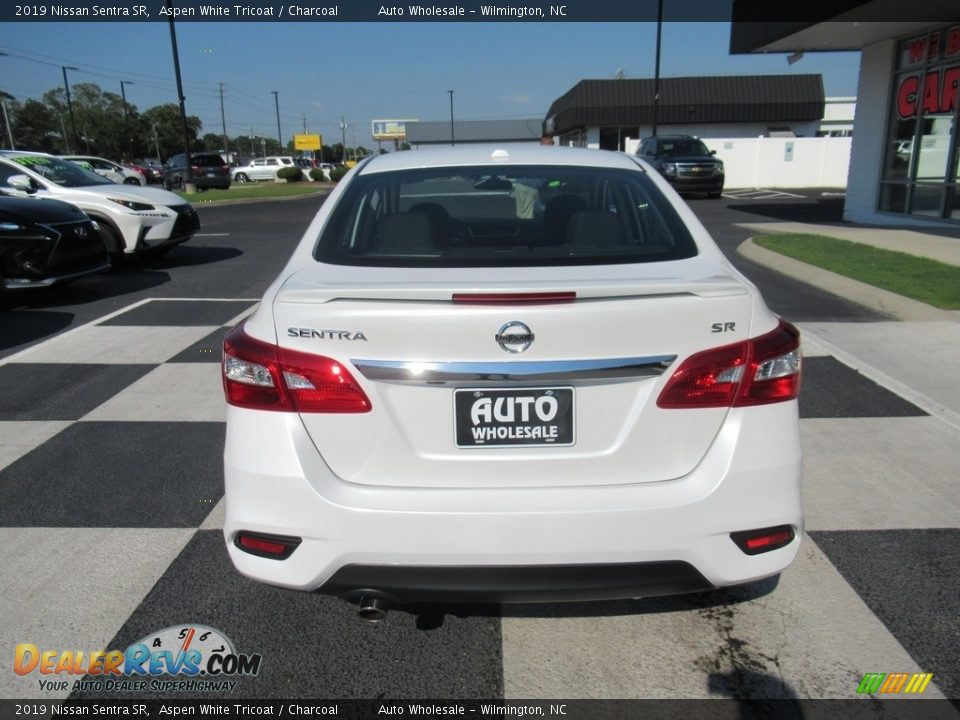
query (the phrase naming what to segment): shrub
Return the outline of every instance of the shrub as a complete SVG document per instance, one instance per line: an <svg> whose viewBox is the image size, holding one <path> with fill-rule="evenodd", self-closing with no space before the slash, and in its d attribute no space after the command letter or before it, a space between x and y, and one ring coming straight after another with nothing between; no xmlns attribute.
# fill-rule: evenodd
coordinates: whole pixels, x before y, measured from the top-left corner
<svg viewBox="0 0 960 720"><path fill-rule="evenodd" d="M326 176L322 168L311 168L309 172L310 178L315 181L323 181L327 180Z"/></svg>
<svg viewBox="0 0 960 720"><path fill-rule="evenodd" d="M295 182L303 179L303 173L301 168L294 166L286 166L278 170L277 175L278 179L284 179L290 182Z"/></svg>
<svg viewBox="0 0 960 720"><path fill-rule="evenodd" d="M330 174L331 180L334 182L338 182L346 175L349 170L348 168L338 168L331 169Z"/></svg>

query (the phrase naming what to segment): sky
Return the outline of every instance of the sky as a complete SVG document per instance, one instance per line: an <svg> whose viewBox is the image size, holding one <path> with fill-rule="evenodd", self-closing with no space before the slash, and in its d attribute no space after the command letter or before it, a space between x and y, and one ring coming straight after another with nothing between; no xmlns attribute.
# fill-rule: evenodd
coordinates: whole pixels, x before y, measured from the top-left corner
<svg viewBox="0 0 960 720"><path fill-rule="evenodd" d="M202 119L204 132L222 133L219 86L223 83L227 134L277 136L273 90L278 92L281 128L285 141L297 132L322 133L326 144L339 143L341 116L345 118L347 144L373 146L369 124L376 119L449 120L452 89L456 120L544 117L552 102L582 79L653 77L656 23L283 23L179 22L176 27L187 112ZM119 95L121 79L126 81L127 101L141 111L158 104L177 101L169 28L166 22L120 23L36 23L0 24L0 89L22 101L63 85L62 64L79 68L68 72L70 84L90 82ZM661 77L806 73L822 73L827 96L856 96L859 53L810 53L791 67L783 54L730 56L730 24L723 22L666 22L662 38Z"/></svg>

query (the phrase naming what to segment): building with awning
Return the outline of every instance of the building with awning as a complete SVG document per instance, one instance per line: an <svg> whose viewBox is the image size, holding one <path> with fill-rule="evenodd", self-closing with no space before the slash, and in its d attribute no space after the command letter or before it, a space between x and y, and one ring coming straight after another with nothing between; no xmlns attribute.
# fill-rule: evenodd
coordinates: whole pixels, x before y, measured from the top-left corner
<svg viewBox="0 0 960 720"><path fill-rule="evenodd" d="M819 131L826 99L820 74L785 74L781 75L682 77L660 78L657 115L658 133L687 134L702 137L747 138L775 134L798 137L813 137ZM654 79L617 79L581 80L551 105L544 122L546 131L558 137L560 144L614 150L626 150L628 138L634 140L651 135L654 116Z"/></svg>
<svg viewBox="0 0 960 720"><path fill-rule="evenodd" d="M860 50L860 68L844 216L849 221L881 224L960 223L960 191L957 184L960 159L960 6L940 0L914 0L893 5L885 0L834 0L827 14L816 21L757 22L765 11L765 0L734 0L730 53L791 53L791 63L801 62L805 52Z"/></svg>

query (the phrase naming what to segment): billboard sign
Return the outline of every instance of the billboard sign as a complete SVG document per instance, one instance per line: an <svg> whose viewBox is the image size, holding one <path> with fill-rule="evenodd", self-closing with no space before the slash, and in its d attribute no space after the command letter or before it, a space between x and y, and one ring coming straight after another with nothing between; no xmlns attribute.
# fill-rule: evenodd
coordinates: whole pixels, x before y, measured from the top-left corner
<svg viewBox="0 0 960 720"><path fill-rule="evenodd" d="M372 121L372 136L374 140L405 140L406 136L406 124L418 122L418 120L412 119L404 120L376 120Z"/></svg>
<svg viewBox="0 0 960 720"><path fill-rule="evenodd" d="M294 148L297 150L319 150L322 146L322 136L318 134L294 134Z"/></svg>

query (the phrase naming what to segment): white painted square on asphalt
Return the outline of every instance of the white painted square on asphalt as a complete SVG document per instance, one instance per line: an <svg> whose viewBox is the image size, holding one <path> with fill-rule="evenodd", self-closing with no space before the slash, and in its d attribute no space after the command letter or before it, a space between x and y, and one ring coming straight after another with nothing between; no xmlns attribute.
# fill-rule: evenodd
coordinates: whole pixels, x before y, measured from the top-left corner
<svg viewBox="0 0 960 720"><path fill-rule="evenodd" d="M217 330L217 326L107 326L97 325L84 327L52 339L15 356L10 362L19 363L142 364L160 364Z"/></svg>
<svg viewBox="0 0 960 720"><path fill-rule="evenodd" d="M83 417L80 421L137 421L146 422L169 421L200 422L206 421L225 422L227 405L223 397L220 363L168 363L159 366Z"/></svg>
<svg viewBox="0 0 960 720"><path fill-rule="evenodd" d="M18 643L32 643L42 650L97 651L107 649L110 641L194 534L194 529L26 528L0 528L0 608L0 645L9 656L0 675L0 698L64 698L71 692L43 692L39 689L37 672L23 676L14 673L12 667L13 652ZM48 676L43 679L76 679L68 676Z"/></svg>
<svg viewBox="0 0 960 720"><path fill-rule="evenodd" d="M697 608L694 603L669 605L680 610L642 613L643 603L597 603L597 615L583 615L591 606L578 604L580 612L564 615L565 604L549 606L557 616L542 612L536 605L503 608L502 632L505 699L597 698L724 698L723 683L748 683L747 691L753 698L855 698L858 685L865 672L925 672L865 604L810 538L805 536L797 561L783 573L778 587L766 596L739 603ZM939 690L931 685L924 698L943 698ZM614 607L624 612L604 615L602 609Z"/></svg>
<svg viewBox="0 0 960 720"><path fill-rule="evenodd" d="M0 471L21 457L35 449L73 423L69 421L0 421Z"/></svg>
<svg viewBox="0 0 960 720"><path fill-rule="evenodd" d="M806 529L811 530L863 530L960 527L960 486L957 481L960 464L960 432L935 417L903 418L801 419L801 436L804 455L804 482L803 487Z"/></svg>

